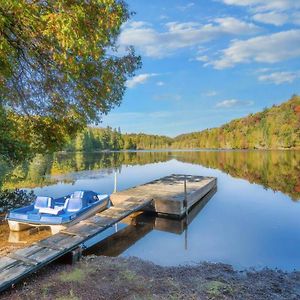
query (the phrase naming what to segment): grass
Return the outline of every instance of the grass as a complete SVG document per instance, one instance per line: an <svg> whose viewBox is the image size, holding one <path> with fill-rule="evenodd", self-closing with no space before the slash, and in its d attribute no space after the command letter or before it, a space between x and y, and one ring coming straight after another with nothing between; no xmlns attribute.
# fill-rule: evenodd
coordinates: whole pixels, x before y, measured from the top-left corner
<svg viewBox="0 0 300 300"><path fill-rule="evenodd" d="M75 296L64 296L62 297L56 298L56 300L79 300L81 299Z"/></svg>
<svg viewBox="0 0 300 300"><path fill-rule="evenodd" d="M202 287L207 294L212 297L217 297L226 294L232 294L234 290L233 291L233 287L228 284L218 281L211 281L206 283L202 285Z"/></svg>
<svg viewBox="0 0 300 300"><path fill-rule="evenodd" d="M48 294L51 290L52 283L47 283L43 285L41 289L41 291L44 299L45 298L46 298Z"/></svg>
<svg viewBox="0 0 300 300"><path fill-rule="evenodd" d="M134 272L130 270L125 270L123 271L119 274L123 277L122 278L128 281L136 281L138 278L137 274Z"/></svg>
<svg viewBox="0 0 300 300"><path fill-rule="evenodd" d="M87 274L88 273L84 270L80 268L75 268L73 271L69 272L63 272L59 277L62 282L82 282L85 278Z"/></svg>
<svg viewBox="0 0 300 300"><path fill-rule="evenodd" d="M73 290L70 290L69 295L63 296L55 299L58 300L80 300L80 298L78 298L78 297L74 295Z"/></svg>

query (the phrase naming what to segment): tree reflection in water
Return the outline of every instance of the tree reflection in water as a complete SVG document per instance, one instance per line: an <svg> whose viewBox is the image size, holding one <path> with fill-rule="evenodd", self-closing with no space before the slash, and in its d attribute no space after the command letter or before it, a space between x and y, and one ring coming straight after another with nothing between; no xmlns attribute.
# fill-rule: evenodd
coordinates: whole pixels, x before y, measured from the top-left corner
<svg viewBox="0 0 300 300"><path fill-rule="evenodd" d="M1 174L0 183L3 189L25 188L33 188L53 185L59 182L72 183L75 179L67 174L85 171L96 171L101 170L107 174L117 171L121 172L122 166L135 165L143 165L170 161L168 160L175 159L181 162L195 164L210 168L218 169L234 177L248 180L251 183L255 183L261 185L266 188L270 188L275 191L280 191L288 195L294 200L300 199L300 151L151 151L139 152L86 153L59 153L51 155L42 156L38 156L30 163L25 162L13 169L4 168Z"/></svg>

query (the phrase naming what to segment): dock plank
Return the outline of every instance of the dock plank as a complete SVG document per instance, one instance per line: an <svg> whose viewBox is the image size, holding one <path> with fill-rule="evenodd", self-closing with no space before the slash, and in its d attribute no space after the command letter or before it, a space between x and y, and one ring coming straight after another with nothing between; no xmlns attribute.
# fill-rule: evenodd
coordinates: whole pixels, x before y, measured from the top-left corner
<svg viewBox="0 0 300 300"><path fill-rule="evenodd" d="M62 231L62 233L70 234L76 236L87 238L94 235L99 233L105 229L104 227L100 227L95 225L83 223L84 222L81 222L67 229Z"/></svg>
<svg viewBox="0 0 300 300"><path fill-rule="evenodd" d="M0 276L1 287L6 287L7 289L10 285L14 284L16 278L21 277L25 275L32 270L32 266L27 265L22 262L19 262L11 267L1 271Z"/></svg>
<svg viewBox="0 0 300 300"><path fill-rule="evenodd" d="M49 261L56 257L60 252L59 250L50 249L44 248L40 248L40 250L30 256L29 258L35 260L39 263L41 263Z"/></svg>
<svg viewBox="0 0 300 300"><path fill-rule="evenodd" d="M38 265L39 262L33 259L19 255L16 254L16 253L12 253L8 255L8 257L13 259L17 261L21 261L26 264L31 265Z"/></svg>
<svg viewBox="0 0 300 300"><path fill-rule="evenodd" d="M72 236L61 233L59 233L55 235L46 239L38 242L36 245L43 247L52 249L57 250L63 250L71 248L79 244L84 241L84 238L79 236Z"/></svg>
<svg viewBox="0 0 300 300"><path fill-rule="evenodd" d="M132 202L126 201L127 202L120 203L116 206L115 207L122 210L134 210L136 208L137 204L136 202Z"/></svg>
<svg viewBox="0 0 300 300"><path fill-rule="evenodd" d="M5 269L9 268L10 267L14 264L16 264L17 260L14 259L10 257L6 256L0 258L0 273Z"/></svg>
<svg viewBox="0 0 300 300"><path fill-rule="evenodd" d="M102 216L100 213L86 220L80 222L82 223L89 224L93 224L100 227L104 227L106 228L112 226L116 221L116 219L106 217Z"/></svg>
<svg viewBox="0 0 300 300"><path fill-rule="evenodd" d="M26 257L28 257L36 253L36 252L40 251L41 248L39 246L35 245L32 245L25 248L22 248L15 251L14 254Z"/></svg>
<svg viewBox="0 0 300 300"><path fill-rule="evenodd" d="M127 210L112 208L111 209L104 211L106 212L101 213L101 216L106 217L113 219L114 219L118 220L123 218L129 214L130 214L131 211Z"/></svg>

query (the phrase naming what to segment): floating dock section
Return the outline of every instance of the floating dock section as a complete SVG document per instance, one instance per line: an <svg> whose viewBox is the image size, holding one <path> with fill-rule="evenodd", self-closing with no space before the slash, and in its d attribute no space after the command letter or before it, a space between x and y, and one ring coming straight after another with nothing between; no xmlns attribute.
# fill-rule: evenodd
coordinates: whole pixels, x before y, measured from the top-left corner
<svg viewBox="0 0 300 300"><path fill-rule="evenodd" d="M193 206L216 186L218 180L214 177L209 177L174 174L163 178L119 192L112 194L111 199L114 204L117 205L133 197L140 199L153 199L152 205L145 208L145 210L180 218L186 213L186 210L190 210Z"/></svg>
<svg viewBox="0 0 300 300"><path fill-rule="evenodd" d="M65 229L59 233L38 242L28 247L19 250L0 258L0 292L12 286L32 273L37 271L48 264L69 253L76 252L80 252L84 247L85 242L131 215L139 211L152 211L161 214L179 217L184 215L203 197L216 187L216 178L210 177L179 175L171 175L134 188L112 194L111 198L114 206L106 210Z"/></svg>

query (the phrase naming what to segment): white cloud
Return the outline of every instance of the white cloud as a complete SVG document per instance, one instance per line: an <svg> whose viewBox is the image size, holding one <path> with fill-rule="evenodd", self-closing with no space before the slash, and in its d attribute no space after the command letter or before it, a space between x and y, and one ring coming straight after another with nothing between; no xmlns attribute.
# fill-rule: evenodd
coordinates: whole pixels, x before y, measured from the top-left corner
<svg viewBox="0 0 300 300"><path fill-rule="evenodd" d="M220 0L224 3L228 5L244 6L245 8L249 9L250 13L254 13L253 17L256 21L267 24L272 24L278 26L288 23L293 23L299 25L299 18L296 16L299 16L300 2L299 0Z"/></svg>
<svg viewBox="0 0 300 300"><path fill-rule="evenodd" d="M218 108L230 108L235 107L248 106L253 105L253 102L251 101L243 101L235 99L227 99L229 100L224 100L217 103L216 106Z"/></svg>
<svg viewBox="0 0 300 300"><path fill-rule="evenodd" d="M221 52L222 54L221 58L209 63L213 65L216 69L223 69L235 66L236 64L243 63L258 62L271 64L300 57L300 30L288 30L290 31L285 31L268 35L256 37L246 40L239 40L233 41L229 47Z"/></svg>
<svg viewBox="0 0 300 300"><path fill-rule="evenodd" d="M160 15L159 18L161 20L166 20L170 18L166 15Z"/></svg>
<svg viewBox="0 0 300 300"><path fill-rule="evenodd" d="M134 22L134 24L130 23L122 32L119 39L120 46L124 46L133 45L147 56L160 58L171 54L176 50L199 45L225 35L239 35L244 34L248 35L258 32L259 28L252 23L245 22L232 17L225 18L217 18L212 22L204 25L194 22L178 23L180 22L170 22L165 24L166 30L162 32L157 31L148 24L143 22Z"/></svg>
<svg viewBox="0 0 300 300"><path fill-rule="evenodd" d="M132 21L130 24L131 28L138 29L136 28L140 28L144 26L148 26L152 25L147 22L141 21Z"/></svg>
<svg viewBox="0 0 300 300"><path fill-rule="evenodd" d="M259 81L270 83L274 83L277 85L288 83L293 83L296 79L300 78L300 72L287 72L281 71L283 72L279 72L267 73L263 74L258 77Z"/></svg>
<svg viewBox="0 0 300 300"><path fill-rule="evenodd" d="M258 22L267 24L271 24L277 26L282 26L282 25L290 23L291 24L300 25L300 12L298 11L282 12L270 11L272 12L268 12L258 13L254 15L253 14L253 19Z"/></svg>
<svg viewBox="0 0 300 300"><path fill-rule="evenodd" d="M202 55L198 56L194 59L201 62L209 62L209 56L205 55Z"/></svg>
<svg viewBox="0 0 300 300"><path fill-rule="evenodd" d="M164 86L166 84L162 81L158 81L156 84L158 85L156 86Z"/></svg>
<svg viewBox="0 0 300 300"><path fill-rule="evenodd" d="M208 91L204 93L203 92L203 96L209 97L213 97L219 94L218 93L218 92L213 90L212 91Z"/></svg>
<svg viewBox="0 0 300 300"><path fill-rule="evenodd" d="M183 6L178 6L177 9L181 11L185 11L191 8L196 4L192 2L189 3Z"/></svg>
<svg viewBox="0 0 300 300"><path fill-rule="evenodd" d="M274 71L274 69L270 68L260 68L256 70L255 69L255 73L261 74L264 73L268 73L269 71L269 73Z"/></svg>
<svg viewBox="0 0 300 300"><path fill-rule="evenodd" d="M277 13L273 11L274 12L261 13L255 14L253 17L254 20L262 23L275 25L276 26L280 26L288 22L289 21L289 17L287 14L283 13Z"/></svg>
<svg viewBox="0 0 300 300"><path fill-rule="evenodd" d="M154 73L146 73L144 74L140 74L128 80L126 84L128 88L132 88L140 84L144 84L145 83L152 77L158 76L158 74Z"/></svg>
<svg viewBox="0 0 300 300"><path fill-rule="evenodd" d="M237 35L238 34L246 34L257 33L259 29L257 26L252 23L248 23L238 19L231 17L226 17L222 18L216 18L214 22L218 25L215 29L221 33ZM208 26L208 29L210 25L207 25L204 27Z"/></svg>
<svg viewBox="0 0 300 300"><path fill-rule="evenodd" d="M223 0L224 3L229 5L233 5L249 7L255 11L271 11L269 10L283 11L291 9L296 9L300 8L300 2L297 0Z"/></svg>

